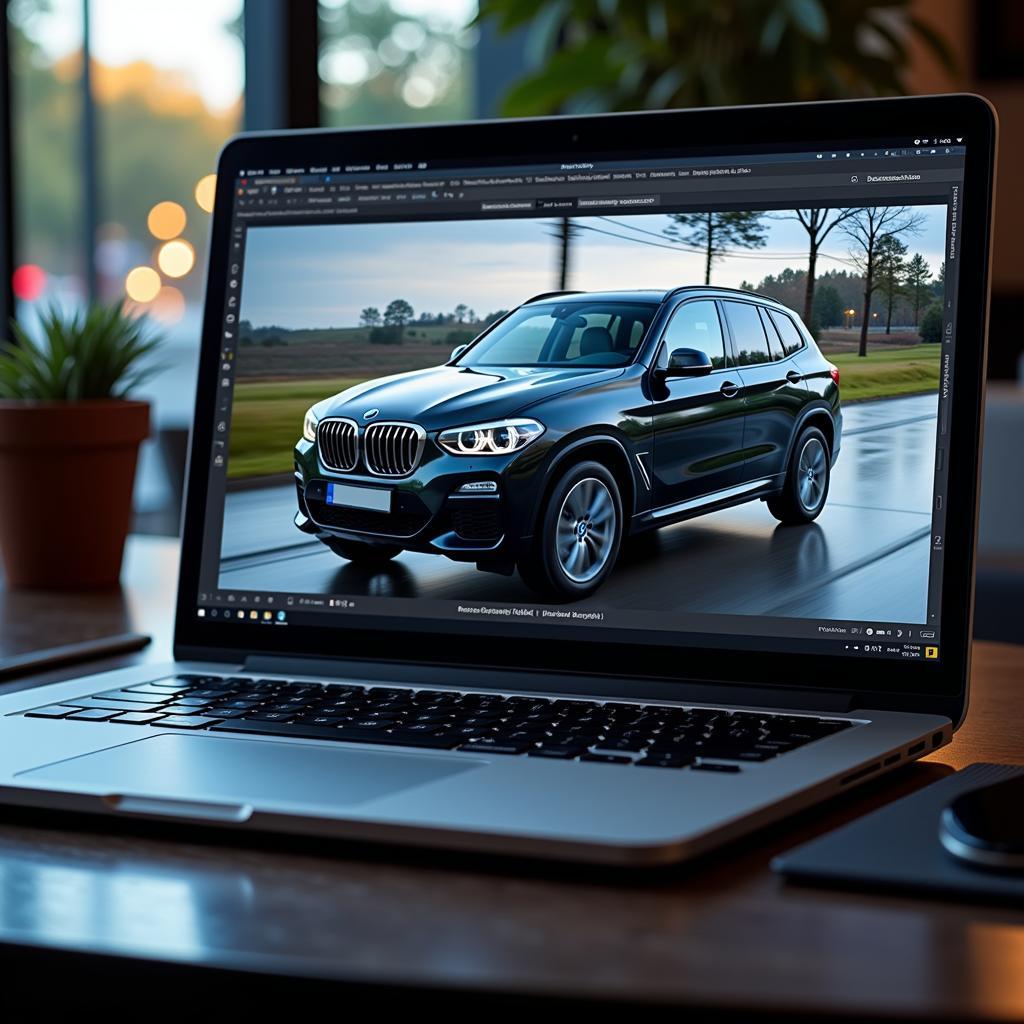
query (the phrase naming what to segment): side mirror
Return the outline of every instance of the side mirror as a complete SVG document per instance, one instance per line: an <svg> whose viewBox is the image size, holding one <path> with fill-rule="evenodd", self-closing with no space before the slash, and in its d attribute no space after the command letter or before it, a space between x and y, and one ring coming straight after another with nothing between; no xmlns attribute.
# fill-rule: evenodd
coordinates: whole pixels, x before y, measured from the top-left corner
<svg viewBox="0 0 1024 1024"><path fill-rule="evenodd" d="M711 360L705 352L699 350L687 348L680 348L675 350L670 354L667 367L663 374L667 377L694 377L707 375L711 373L713 368Z"/></svg>
<svg viewBox="0 0 1024 1024"><path fill-rule="evenodd" d="M463 344L455 347L452 351L450 355L450 362L456 359L468 348L468 344Z"/></svg>

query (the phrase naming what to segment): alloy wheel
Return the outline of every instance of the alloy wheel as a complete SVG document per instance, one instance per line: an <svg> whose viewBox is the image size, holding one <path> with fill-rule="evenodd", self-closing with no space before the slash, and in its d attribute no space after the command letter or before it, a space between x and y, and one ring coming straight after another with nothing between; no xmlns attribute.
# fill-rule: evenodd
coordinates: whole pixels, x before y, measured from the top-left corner
<svg viewBox="0 0 1024 1024"><path fill-rule="evenodd" d="M617 524L615 503L606 484L599 479L587 477L575 484L565 496L558 516L555 541L558 560L563 573L572 581L579 584L588 583L598 575L607 563L614 547Z"/></svg>

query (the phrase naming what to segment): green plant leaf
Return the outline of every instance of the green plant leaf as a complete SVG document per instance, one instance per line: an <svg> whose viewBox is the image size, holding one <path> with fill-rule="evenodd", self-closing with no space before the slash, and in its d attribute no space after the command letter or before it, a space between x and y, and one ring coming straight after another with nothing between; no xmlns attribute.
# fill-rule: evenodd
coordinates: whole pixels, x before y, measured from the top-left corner
<svg viewBox="0 0 1024 1024"><path fill-rule="evenodd" d="M162 367L150 359L163 343L162 336L151 330L145 317L128 314L121 303L90 305L84 312L62 313L55 305L40 313L38 339L16 322L11 323L11 341L0 343L0 398L46 401L73 401L125 397Z"/></svg>

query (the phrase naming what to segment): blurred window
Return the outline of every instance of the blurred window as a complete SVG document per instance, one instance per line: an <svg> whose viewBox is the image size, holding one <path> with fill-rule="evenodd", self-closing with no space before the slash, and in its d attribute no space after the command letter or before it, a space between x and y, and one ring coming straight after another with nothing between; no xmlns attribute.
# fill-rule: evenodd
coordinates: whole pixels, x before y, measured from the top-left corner
<svg viewBox="0 0 1024 1024"><path fill-rule="evenodd" d="M323 123L328 126L361 125L469 119L474 112L472 57L477 31L468 27L477 10L476 0L321 0L319 69Z"/></svg>
<svg viewBox="0 0 1024 1024"><path fill-rule="evenodd" d="M17 233L15 252L18 318L31 330L39 310L54 303L70 311L90 298L88 246L92 245L96 298L112 302L127 294L168 338L158 361L167 368L146 385L144 396L154 401L154 429L185 429L191 421L214 169L219 148L240 127L244 75L240 29L243 0L133 0L15 0L7 6L12 48L12 120ZM168 479L161 455L152 444L144 449L135 503L144 510L173 505L179 483ZM83 75L83 12L88 12L93 130L88 140ZM176 511L171 507L169 523L176 524Z"/></svg>

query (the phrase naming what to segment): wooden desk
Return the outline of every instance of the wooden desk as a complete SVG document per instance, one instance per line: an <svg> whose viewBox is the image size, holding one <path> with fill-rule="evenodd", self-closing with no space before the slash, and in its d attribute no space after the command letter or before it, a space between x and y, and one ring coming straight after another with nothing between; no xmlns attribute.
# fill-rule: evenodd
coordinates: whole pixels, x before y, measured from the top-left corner
<svg viewBox="0 0 1024 1024"><path fill-rule="evenodd" d="M951 747L891 778L684 869L628 878L603 872L290 840L243 841L234 838L127 829L124 824L41 819L0 810L0 953L19 969L2 973L7 986L28 966L41 965L52 990L59 990L69 959L53 960L55 949L91 954L77 976L85 994L108 999L96 986L82 983L111 963L99 954L136 958L108 973L119 985L152 969L144 961L163 960L196 968L190 980L179 969L152 982L161 1001L193 998L200 965L252 970L304 981L293 999L321 986L346 986L337 1006L372 991L376 1000L414 991L419 1002L432 992L623 1001L715 1010L746 1021L755 1011L788 1019L798 1014L1004 1019L1024 1017L1024 914L999 909L788 887L767 870L770 856L977 759L1024 762L1023 648L979 643L976 651L970 719ZM167 658L175 554L168 542L134 541L127 579L135 582L126 602L136 628L158 631L159 641L139 658ZM224 974L204 991L232 997L238 974ZM18 615L23 597L8 594L4 615Z"/></svg>

